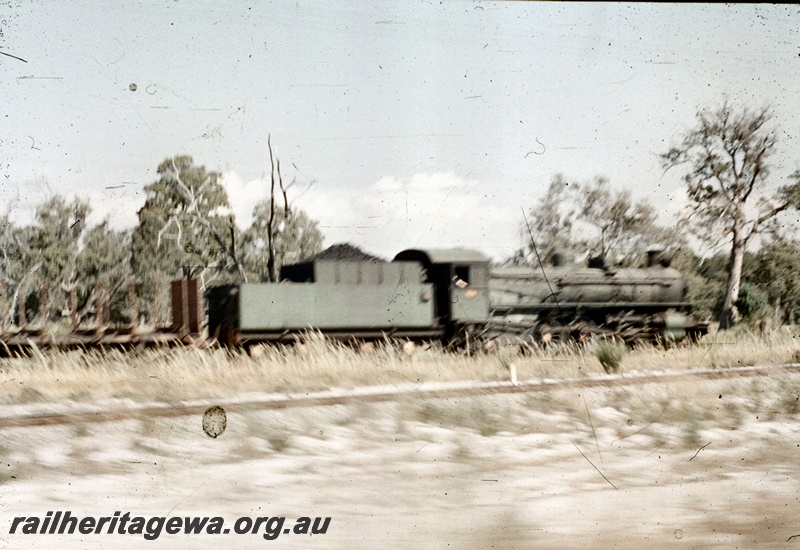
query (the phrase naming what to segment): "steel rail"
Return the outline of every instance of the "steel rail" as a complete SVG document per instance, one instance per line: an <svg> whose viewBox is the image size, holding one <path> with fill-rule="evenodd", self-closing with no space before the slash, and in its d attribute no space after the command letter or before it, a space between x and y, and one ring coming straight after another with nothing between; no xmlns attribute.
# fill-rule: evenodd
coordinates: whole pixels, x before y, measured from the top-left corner
<svg viewBox="0 0 800 550"><path fill-rule="evenodd" d="M428 387L412 386L389 389L385 387L367 387L346 391L333 390L320 392L288 394L270 394L262 398L242 400L233 398L218 400L187 401L176 403L153 403L138 405L122 409L99 410L95 407L74 407L69 410L6 416L0 417L0 429L58 425L76 423L97 423L130 420L145 417L171 417L201 415L211 406L220 406L228 413L241 413L259 410L279 410L303 407L316 407L381 402L402 399L435 399L469 397L502 394L533 393L576 388L605 388L693 380L717 380L780 374L800 374L800 364L787 364L778 366L760 366L675 372L651 373L631 376L623 375L612 375L584 378L529 380L514 384L510 382L466 382L434 384Z"/></svg>

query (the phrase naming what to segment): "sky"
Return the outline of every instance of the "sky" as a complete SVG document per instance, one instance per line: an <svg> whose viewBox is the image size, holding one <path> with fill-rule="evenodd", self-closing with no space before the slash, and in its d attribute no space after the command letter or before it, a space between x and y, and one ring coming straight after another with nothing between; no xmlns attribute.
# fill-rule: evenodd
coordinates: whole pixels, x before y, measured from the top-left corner
<svg viewBox="0 0 800 550"><path fill-rule="evenodd" d="M656 206L663 223L673 223L684 202L680 172L663 170L658 157L695 124L697 109L717 107L725 98L735 105L774 108L779 138L771 185L779 187L800 164L800 5L417 1L326 2L292 0L211 2L203 0L125 1L0 0L0 198L18 223L31 223L35 206L56 193L92 201L91 224L107 219L115 228L133 228L158 164L172 155L191 154L196 164L221 173L240 227L249 225L254 204L268 195L268 136L281 163L291 202L319 221L327 245L346 241L387 259L409 247L472 247L500 260L521 246L522 213L535 205L556 173L581 182L600 176Z"/></svg>

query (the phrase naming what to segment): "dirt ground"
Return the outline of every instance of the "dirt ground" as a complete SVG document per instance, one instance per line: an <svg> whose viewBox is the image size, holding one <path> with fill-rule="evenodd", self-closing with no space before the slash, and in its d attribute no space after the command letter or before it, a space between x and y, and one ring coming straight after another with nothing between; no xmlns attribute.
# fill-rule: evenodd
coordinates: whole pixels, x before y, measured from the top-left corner
<svg viewBox="0 0 800 550"><path fill-rule="evenodd" d="M200 418L132 418L118 422L7 429L0 433L0 548L30 548L320 548L783 548L800 547L800 512L800 427L796 410L775 414L768 399L753 407L728 406L737 414L710 415L711 406L690 408L672 398L645 410L625 402L649 397L601 390L571 390L548 396L506 396L228 414L226 431L214 440L202 431ZM241 516L286 516L287 525L302 516L331 518L326 534L282 534L270 541L259 534L171 535L164 532L154 541L132 534L45 535L8 534L14 516L44 516L59 509L75 516L111 516L116 510L142 516L223 516L228 528ZM720 404L750 383L708 382L692 399L716 399Z"/></svg>

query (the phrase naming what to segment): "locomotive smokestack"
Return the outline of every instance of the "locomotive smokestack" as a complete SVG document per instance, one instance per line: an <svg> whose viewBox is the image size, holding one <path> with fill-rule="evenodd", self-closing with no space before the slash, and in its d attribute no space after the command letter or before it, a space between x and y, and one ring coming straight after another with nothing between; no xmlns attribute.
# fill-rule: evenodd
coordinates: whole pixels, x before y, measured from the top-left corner
<svg viewBox="0 0 800 550"><path fill-rule="evenodd" d="M665 252L662 248L653 247L647 250L647 267L669 267L670 263L670 258Z"/></svg>
<svg viewBox="0 0 800 550"><path fill-rule="evenodd" d="M562 267L570 265L574 263L574 256L568 252L563 250L556 250L552 252L550 258L550 262L553 267Z"/></svg>

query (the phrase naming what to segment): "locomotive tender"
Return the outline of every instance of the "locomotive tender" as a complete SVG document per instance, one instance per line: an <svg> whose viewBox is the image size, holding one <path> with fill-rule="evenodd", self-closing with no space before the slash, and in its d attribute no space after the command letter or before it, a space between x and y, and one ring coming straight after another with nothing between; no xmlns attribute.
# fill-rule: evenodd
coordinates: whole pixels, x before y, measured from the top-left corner
<svg viewBox="0 0 800 550"><path fill-rule="evenodd" d="M648 267L640 269L618 269L604 265L582 268L564 266L542 269L512 267L490 269L489 260L480 252L463 249L411 249L400 252L390 263L376 258L343 259L317 258L281 269L281 282L229 285L212 288L208 294L208 336L228 345L246 345L258 342L297 340L309 328L335 339L375 339L387 336L414 339L439 340L448 345L473 345L495 340L529 344L581 339L595 335L618 336L630 343L640 340L678 340L704 333L706 328L692 317L684 277L655 254L651 254Z"/></svg>
<svg viewBox="0 0 800 550"><path fill-rule="evenodd" d="M384 335L414 339L432 339L449 340L468 326L487 323L488 317L488 300L486 282L488 260L480 253L462 250L408 250L401 253L390 263L374 258L359 261L320 259L281 268L281 282L229 285L211 289L208 296L209 318L209 335L227 344L244 344L260 341L293 340L309 329L317 330L332 338L381 339ZM458 273L464 282L451 281L451 273Z"/></svg>

